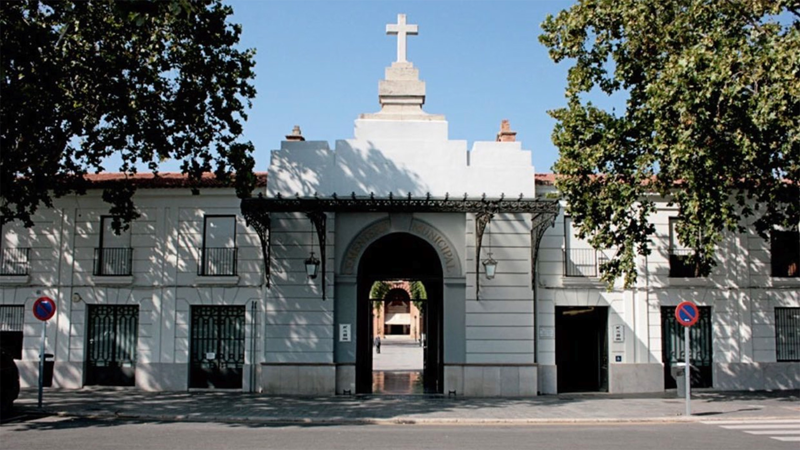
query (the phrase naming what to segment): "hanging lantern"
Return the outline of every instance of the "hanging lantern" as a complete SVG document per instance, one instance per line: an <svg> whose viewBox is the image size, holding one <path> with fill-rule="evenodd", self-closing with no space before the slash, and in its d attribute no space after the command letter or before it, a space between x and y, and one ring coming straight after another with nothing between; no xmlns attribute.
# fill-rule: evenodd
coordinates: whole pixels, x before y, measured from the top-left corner
<svg viewBox="0 0 800 450"><path fill-rule="evenodd" d="M488 258L482 261L485 270L486 278L488 279L492 279L495 277L497 265L497 261L492 258L492 252L488 252Z"/></svg>
<svg viewBox="0 0 800 450"><path fill-rule="evenodd" d="M320 260L314 256L314 252L312 251L309 258L305 260L305 266L308 278L314 279L317 277L318 269L320 265Z"/></svg>

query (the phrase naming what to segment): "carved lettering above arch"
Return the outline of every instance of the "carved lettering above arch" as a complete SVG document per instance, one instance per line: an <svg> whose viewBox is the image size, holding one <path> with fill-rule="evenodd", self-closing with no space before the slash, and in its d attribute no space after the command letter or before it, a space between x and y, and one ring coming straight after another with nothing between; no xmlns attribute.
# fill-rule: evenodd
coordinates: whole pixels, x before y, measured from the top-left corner
<svg viewBox="0 0 800 450"><path fill-rule="evenodd" d="M367 226L352 239L345 252L340 267L340 275L344 276L357 274L358 263L365 250L374 242L382 237L395 232L405 232L418 237L429 243L436 251L440 258L444 276L449 277L458 277L463 275L460 258L457 250L447 236L435 227L420 219L412 219L407 226L405 221L393 220L389 216Z"/></svg>

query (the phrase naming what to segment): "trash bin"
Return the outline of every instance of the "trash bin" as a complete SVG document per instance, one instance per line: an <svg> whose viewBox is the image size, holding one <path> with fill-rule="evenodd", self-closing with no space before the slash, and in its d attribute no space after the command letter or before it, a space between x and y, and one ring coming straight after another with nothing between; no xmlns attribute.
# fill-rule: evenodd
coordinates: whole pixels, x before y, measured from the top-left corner
<svg viewBox="0 0 800 450"><path fill-rule="evenodd" d="M677 398L686 398L685 379L685 363L680 362L672 365L671 368L671 375L675 378L677 386Z"/></svg>
<svg viewBox="0 0 800 450"><path fill-rule="evenodd" d="M52 387L52 383L54 370L54 355L49 353L45 353L45 358L43 370L43 387Z"/></svg>

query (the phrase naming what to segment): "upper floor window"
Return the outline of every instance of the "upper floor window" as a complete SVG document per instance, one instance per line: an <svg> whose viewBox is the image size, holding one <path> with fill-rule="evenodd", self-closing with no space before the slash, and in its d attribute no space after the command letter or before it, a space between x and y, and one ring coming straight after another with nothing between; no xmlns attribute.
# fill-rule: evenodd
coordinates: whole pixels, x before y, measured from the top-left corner
<svg viewBox="0 0 800 450"><path fill-rule="evenodd" d="M0 275L14 276L15 275L28 275L29 269L30 248L27 244L27 235L23 233L21 228L9 223L0 227Z"/></svg>
<svg viewBox="0 0 800 450"><path fill-rule="evenodd" d="M677 227L681 219L676 217L669 217L669 257L670 269L669 276L681 278L686 277L697 277L698 273L695 265L689 260L693 254L693 250L682 245L679 240L677 231Z"/></svg>
<svg viewBox="0 0 800 450"><path fill-rule="evenodd" d="M236 240L236 216L206 216L204 220L203 242L198 269L198 274L202 276L231 276L237 274L237 249L235 244Z"/></svg>
<svg viewBox="0 0 800 450"><path fill-rule="evenodd" d="M800 231L796 230L785 231L777 230L773 230L770 235L771 261L772 277L800 277Z"/></svg>
<svg viewBox="0 0 800 450"><path fill-rule="evenodd" d="M132 258L131 237L130 228L116 232L112 225L114 216L101 216L101 223L99 243L99 247L95 247L94 266L94 275L103 276L124 276L131 275L132 271Z"/></svg>
<svg viewBox="0 0 800 450"><path fill-rule="evenodd" d="M778 361L800 361L800 308L775 308L776 357Z"/></svg>
<svg viewBox="0 0 800 450"><path fill-rule="evenodd" d="M568 277L597 277L599 273L599 265L603 259L603 255L592 247L590 243L583 239L577 238L577 230L571 217L567 216L564 219L565 244L564 255L564 275Z"/></svg>

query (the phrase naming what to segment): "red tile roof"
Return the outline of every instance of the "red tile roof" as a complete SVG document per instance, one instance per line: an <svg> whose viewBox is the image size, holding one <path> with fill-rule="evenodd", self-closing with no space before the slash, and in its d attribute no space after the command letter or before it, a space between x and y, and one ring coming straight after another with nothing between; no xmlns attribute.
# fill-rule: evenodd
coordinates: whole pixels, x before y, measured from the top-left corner
<svg viewBox="0 0 800 450"><path fill-rule="evenodd" d="M535 174L535 184L545 186L555 186L555 174L551 173L542 173L540 174Z"/></svg>
<svg viewBox="0 0 800 450"><path fill-rule="evenodd" d="M152 189L159 188L176 188L193 187L187 176L181 173L164 172L157 175L157 176L152 173L139 173L134 175L130 175L122 173L110 173L88 174L84 177L92 184L92 187L101 188L119 181L130 180L135 184L137 188ZM195 187L216 188L232 187L232 183L228 182L222 182L216 179L212 173L204 173ZM256 172L256 187L266 187L267 176L267 172Z"/></svg>

